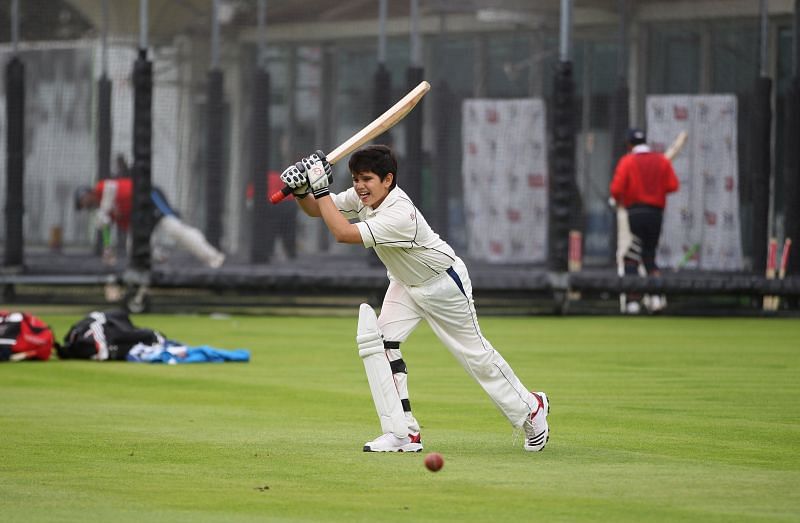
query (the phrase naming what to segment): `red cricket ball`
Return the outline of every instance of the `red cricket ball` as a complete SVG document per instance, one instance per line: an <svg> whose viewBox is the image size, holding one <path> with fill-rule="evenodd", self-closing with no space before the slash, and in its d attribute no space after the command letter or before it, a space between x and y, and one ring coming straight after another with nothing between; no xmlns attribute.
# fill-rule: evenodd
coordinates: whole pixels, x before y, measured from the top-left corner
<svg viewBox="0 0 800 523"><path fill-rule="evenodd" d="M436 452L431 452L424 457L424 463L427 469L433 472L439 471L444 465L444 461L442 455Z"/></svg>

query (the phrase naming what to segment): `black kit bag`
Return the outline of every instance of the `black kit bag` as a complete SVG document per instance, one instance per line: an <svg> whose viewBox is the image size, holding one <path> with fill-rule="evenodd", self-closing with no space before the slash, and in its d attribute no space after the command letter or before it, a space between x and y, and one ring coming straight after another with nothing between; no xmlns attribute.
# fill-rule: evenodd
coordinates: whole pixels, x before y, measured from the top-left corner
<svg viewBox="0 0 800 523"><path fill-rule="evenodd" d="M58 358L66 359L125 360L128 353L132 347L139 343L150 345L165 342L165 337L155 330L137 327L132 323L126 311L109 311L107 312L93 312L72 326L64 337L64 343L57 350Z"/></svg>

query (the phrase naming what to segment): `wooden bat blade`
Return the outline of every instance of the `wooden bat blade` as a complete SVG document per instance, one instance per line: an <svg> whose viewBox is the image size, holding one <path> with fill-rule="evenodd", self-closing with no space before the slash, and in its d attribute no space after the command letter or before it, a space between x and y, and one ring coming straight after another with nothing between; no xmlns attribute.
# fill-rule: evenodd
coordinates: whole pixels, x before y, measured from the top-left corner
<svg viewBox="0 0 800 523"><path fill-rule="evenodd" d="M664 154L670 161L680 152L684 145L689 134L684 130L678 134L675 140L670 146Z"/></svg>
<svg viewBox="0 0 800 523"><path fill-rule="evenodd" d="M325 156L329 163L334 164L355 150L391 128L406 116L419 102L430 89L430 85L427 81L423 81L385 112ZM284 186L282 190L270 195L270 203L277 204L292 192L291 188Z"/></svg>
<svg viewBox="0 0 800 523"><path fill-rule="evenodd" d="M430 85L427 81L423 81L384 113L325 156L331 164L335 163L345 156L379 135L391 128L407 115L430 89Z"/></svg>

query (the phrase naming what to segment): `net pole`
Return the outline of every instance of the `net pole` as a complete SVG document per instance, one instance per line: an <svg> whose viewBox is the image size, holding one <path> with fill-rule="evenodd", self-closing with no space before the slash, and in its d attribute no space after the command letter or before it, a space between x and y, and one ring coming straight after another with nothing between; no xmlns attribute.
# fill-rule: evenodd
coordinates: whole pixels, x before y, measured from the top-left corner
<svg viewBox="0 0 800 523"><path fill-rule="evenodd" d="M25 67L18 55L19 23L19 0L13 0L11 12L11 27L13 56L6 66L5 74L6 88L6 119L7 125L6 148L6 196L5 207L6 229L6 241L4 251L4 267L21 269L24 261L24 238L23 227L24 205L24 175L25 159L24 155L25 121ZM4 289L4 293L13 294L11 290Z"/></svg>
<svg viewBox="0 0 800 523"><path fill-rule="evenodd" d="M379 5L379 30L377 48L377 68L373 78L373 102L372 113L373 117L379 117L391 104L391 74L386 65L386 33L388 6L388 0L380 0ZM390 135L391 131L388 131L375 139L376 143L382 143L390 146L392 142Z"/></svg>
<svg viewBox="0 0 800 523"><path fill-rule="evenodd" d="M760 48L762 51L760 57L760 76L755 80L751 132L751 140L753 145L751 175L751 192L753 201L752 238L752 269L757 274L764 274L767 260L767 241L769 236L771 188L772 183L770 150L772 110L771 106L772 88L772 81L767 74L768 67L765 47L768 36L768 31L766 2L761 0Z"/></svg>
<svg viewBox="0 0 800 523"><path fill-rule="evenodd" d="M431 216L434 227L443 237L448 238L449 218L449 211L450 179L451 171L457 163L450 145L450 135L452 131L452 123L456 121L455 106L455 94L448 83L447 74L443 71L436 84L433 98L435 154L432 159L433 176L431 182L434 188L432 208L433 212ZM446 15L443 11L440 15L440 28L437 45L439 55L437 63L444 63L447 43Z"/></svg>
<svg viewBox="0 0 800 523"><path fill-rule="evenodd" d="M151 259L150 238L154 224L153 204L150 196L152 188L152 105L153 75L152 62L148 59L146 47L140 47L133 69L134 100L133 159L133 192L131 233L132 239L131 268L140 275L149 273L151 269ZM142 14L141 21L144 26L140 43L147 45L147 0L142 0L140 5Z"/></svg>
<svg viewBox="0 0 800 523"><path fill-rule="evenodd" d="M406 156L403 162L403 187L413 201L422 208L424 207L422 199L422 146L423 108L426 101L422 100L416 108L405 119ZM421 42L419 27L419 0L410 0L410 65L407 71L407 87L410 91L423 80L424 72L422 65Z"/></svg>
<svg viewBox="0 0 800 523"><path fill-rule="evenodd" d="M273 220L266 197L268 192L267 175L269 177L271 140L270 121L271 81L267 66L266 27L266 0L258 0L258 45L254 75L253 101L251 115L252 120L251 151L251 185L253 189L253 211L252 215L250 261L255 264L268 262L277 236L274 217Z"/></svg>
<svg viewBox="0 0 800 523"><path fill-rule="evenodd" d="M617 162L625 153L626 149L624 139L626 130L630 125L630 117L629 108L630 94L627 75L629 54L627 33L628 29L628 0L618 0L619 27L618 38L619 52L617 62L617 83L612 101L611 114L611 160L609 172L612 176ZM613 266L616 262L617 236L617 227L613 226L610 231L609 238L608 260Z"/></svg>
<svg viewBox="0 0 800 523"><path fill-rule="evenodd" d="M792 239L795 245L800 237L800 0L794 0L793 31L794 47L792 69L793 75L787 96L788 103L785 133L785 164L784 187L785 194L784 217L784 224L785 236ZM800 255L788 256L786 274L796 275L800 273ZM798 300L794 297L790 299L790 303L797 304Z"/></svg>
<svg viewBox="0 0 800 523"><path fill-rule="evenodd" d="M102 5L101 65L101 74L97 84L98 92L97 121L97 180L109 179L110 173L111 149L112 145L111 106L112 87L108 75L108 52L109 0L103 0Z"/></svg>
<svg viewBox="0 0 800 523"><path fill-rule="evenodd" d="M24 233L23 229L24 207L25 133L25 65L15 53L6 66L5 72L6 90L6 120L7 124L6 141L6 193L5 204L6 238L4 252L4 267L9 268L21 269L24 263Z"/></svg>
<svg viewBox="0 0 800 523"><path fill-rule="evenodd" d="M219 0L214 0L212 12L211 43L211 65L207 77L207 118L206 141L206 166L207 170L206 187L206 221L205 232L209 243L219 249L222 232L223 199L222 195L223 189L222 172L224 109L223 92L224 74L219 68Z"/></svg>
<svg viewBox="0 0 800 523"><path fill-rule="evenodd" d="M568 267L569 234L576 216L575 207L579 197L576 186L575 145L576 124L575 89L572 64L570 60L570 45L572 4L570 0L561 0L561 10L560 59L554 79L554 110L552 134L553 158L552 179L549 187L548 266L551 271L565 273Z"/></svg>

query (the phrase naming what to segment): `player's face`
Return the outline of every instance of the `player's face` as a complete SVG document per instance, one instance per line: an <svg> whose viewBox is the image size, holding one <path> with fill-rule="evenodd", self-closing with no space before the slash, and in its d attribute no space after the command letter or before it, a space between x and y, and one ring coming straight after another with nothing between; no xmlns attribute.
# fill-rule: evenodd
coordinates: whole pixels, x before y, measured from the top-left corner
<svg viewBox="0 0 800 523"><path fill-rule="evenodd" d="M389 173L382 181L377 174L370 171L353 174L353 186L361 201L368 207L376 208L381 204L388 194L393 180L393 174Z"/></svg>

